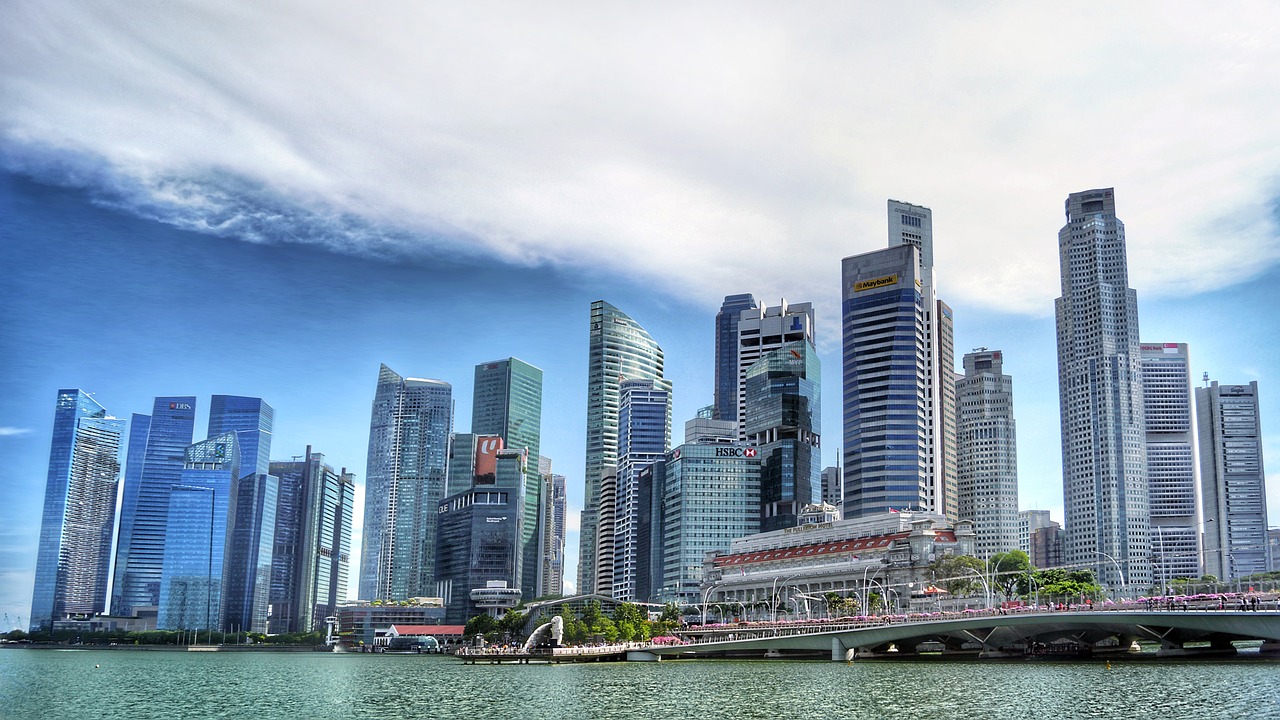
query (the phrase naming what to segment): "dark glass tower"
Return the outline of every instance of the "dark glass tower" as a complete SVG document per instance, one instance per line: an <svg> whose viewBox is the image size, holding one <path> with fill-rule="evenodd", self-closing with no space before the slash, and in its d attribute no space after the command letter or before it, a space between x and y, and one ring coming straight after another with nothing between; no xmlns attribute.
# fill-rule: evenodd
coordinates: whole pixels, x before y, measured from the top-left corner
<svg viewBox="0 0 1280 720"><path fill-rule="evenodd" d="M650 505L642 506L639 476L641 470L656 462L662 461L668 449L671 398L669 393L653 380L625 380L620 385L620 400L618 437L617 493L613 542L613 564L612 593L614 598L627 601L648 600L638 594L639 575L648 569L640 563L640 524ZM602 538L602 542L609 542L610 538Z"/></svg>
<svg viewBox="0 0 1280 720"><path fill-rule="evenodd" d="M51 631L53 621L69 615L90 615L105 612L119 470L118 455L124 430L124 421L107 416L105 409L82 390L64 389L58 391L38 553L30 625L33 631Z"/></svg>
<svg viewBox="0 0 1280 720"><path fill-rule="evenodd" d="M539 464L543 371L515 357L476 365L474 380L472 435L496 435L503 438L506 447L512 449L526 449L528 453L522 532L523 553L522 588L524 598L532 599L543 595L541 531L539 516L543 504L541 479L537 471Z"/></svg>
<svg viewBox="0 0 1280 720"><path fill-rule="evenodd" d="M713 419L738 421L738 401L739 369L738 365L739 345L738 325L741 311L759 307L750 293L725 296L722 306L715 319L715 383Z"/></svg>
<svg viewBox="0 0 1280 720"><path fill-rule="evenodd" d="M196 402L193 396L156 397L150 417L135 414L129 442L124 494L116 556L111 610L114 615L134 615L139 608L158 606L168 517L170 488L181 482L186 449L192 443Z"/></svg>
<svg viewBox="0 0 1280 720"><path fill-rule="evenodd" d="M749 444L753 444L760 460L760 532L766 532L796 526L799 512L805 505L821 502L820 420L821 416L820 365L816 351L808 342L793 342L766 353L746 373L746 414L744 428Z"/></svg>
<svg viewBox="0 0 1280 720"><path fill-rule="evenodd" d="M269 470L271 445L274 419L274 409L260 398L223 395L212 395L211 400L207 437L213 437L229 431L237 432L241 456L239 465L243 474L267 474Z"/></svg>
<svg viewBox="0 0 1280 720"><path fill-rule="evenodd" d="M382 364L373 404L366 478L365 511L359 592L362 599L404 600L411 597L430 596L435 592L435 545L438 502L444 497L449 434L452 422L452 385L438 380L402 377Z"/></svg>

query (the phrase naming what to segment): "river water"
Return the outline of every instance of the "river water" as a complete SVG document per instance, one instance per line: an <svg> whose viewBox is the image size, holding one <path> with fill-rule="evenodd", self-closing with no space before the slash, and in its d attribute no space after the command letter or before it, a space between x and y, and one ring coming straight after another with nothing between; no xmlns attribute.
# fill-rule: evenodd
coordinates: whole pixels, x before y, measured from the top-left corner
<svg viewBox="0 0 1280 720"><path fill-rule="evenodd" d="M1280 660L1257 656L1207 660L1148 660L1123 658L1082 660L944 661L940 660L832 662L771 660L737 661L714 660L548 665L465 665L451 657L307 653L196 653L113 650L0 650L0 718L436 718L570 720L581 718L641 718L695 720L710 718L850 718L936 718L940 720L1054 718L1194 719L1280 718Z"/></svg>

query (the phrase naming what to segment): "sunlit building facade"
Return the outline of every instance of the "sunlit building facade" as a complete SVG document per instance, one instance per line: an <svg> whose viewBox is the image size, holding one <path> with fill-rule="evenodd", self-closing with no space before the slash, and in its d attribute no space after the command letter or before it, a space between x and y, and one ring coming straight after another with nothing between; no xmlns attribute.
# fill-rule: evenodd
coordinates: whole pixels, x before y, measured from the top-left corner
<svg viewBox="0 0 1280 720"><path fill-rule="evenodd" d="M975 546L978 558L988 559L994 554L1019 549L1018 484L1015 420L1013 414L1013 389L1011 376L1003 373L1003 351L982 349L965 355L963 361L965 372L955 383L958 408L958 462L957 475L959 518L973 522L976 535Z"/></svg>
<svg viewBox="0 0 1280 720"><path fill-rule="evenodd" d="M1208 387L1195 388L1204 519L1204 539L1205 573L1224 579L1237 578L1267 571L1267 511L1258 388L1256 380L1247 384L1223 385L1214 380Z"/></svg>
<svg viewBox="0 0 1280 720"><path fill-rule="evenodd" d="M1202 573L1198 528L1200 524L1198 467L1188 346L1184 343L1142 343L1140 347L1146 432L1147 468L1151 528L1150 535L1153 581L1161 588L1178 578L1198 578Z"/></svg>

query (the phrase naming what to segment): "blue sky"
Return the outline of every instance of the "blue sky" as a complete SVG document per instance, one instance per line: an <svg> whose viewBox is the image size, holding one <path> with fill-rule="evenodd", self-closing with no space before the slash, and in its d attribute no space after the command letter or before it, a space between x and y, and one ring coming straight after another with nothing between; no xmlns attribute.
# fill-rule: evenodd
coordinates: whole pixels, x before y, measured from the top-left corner
<svg viewBox="0 0 1280 720"><path fill-rule="evenodd" d="M1058 295L1056 236L1068 192L1113 185L1128 234L1131 285L1138 290L1143 340L1190 342L1194 372L1226 382L1261 381L1265 431L1280 428L1274 400L1280 140L1280 50L1265 33L1280 17L1267 3L1240 3L1229 10L1084 3L1071 11L945 3L903 8L820 3L796 10L741 4L646 4L643 9L562 4L531 10L517 4L182 4L135 13L125 7L17 1L0 33L0 308L0 454L6 466L0 510L0 611L26 618L55 390L84 387L118 417L147 411L155 394L196 394L204 411L213 392L262 396L278 410L273 458L300 454L308 443L363 479L369 411L378 365L454 383L458 429L469 427L472 367L513 354L546 371L543 451L568 478L571 509L581 508L588 304L605 298L644 325L665 349L678 427L711 399L712 317L725 293L814 302L824 374L824 457L834 462L839 426L839 258L884 246L886 197L933 208L939 294L956 309L957 353L978 346L1002 349L1016 388L1022 507L1061 508L1052 299ZM1269 481L1273 519L1280 510L1275 472Z"/></svg>

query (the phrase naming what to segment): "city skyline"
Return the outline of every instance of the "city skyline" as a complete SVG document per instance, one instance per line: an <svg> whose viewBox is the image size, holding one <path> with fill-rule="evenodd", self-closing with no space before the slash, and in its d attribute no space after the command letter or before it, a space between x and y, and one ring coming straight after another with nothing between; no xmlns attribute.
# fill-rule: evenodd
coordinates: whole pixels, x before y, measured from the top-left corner
<svg viewBox="0 0 1280 720"><path fill-rule="evenodd" d="M1142 312L1141 338L1189 344L1192 378L1259 385L1265 455L1277 456L1276 323L1267 310L1280 298L1276 168L1280 163L1280 102L1260 91L1280 76L1280 50L1257 31L1280 17L1272 7L1177 9L1169 22L1147 23L1149 11L1128 6L1047 19L1032 8L825 8L822 13L707 8L693 17L665 7L537 13L515 8L495 19L465 8L401 10L422 23L374 18L373 43L337 8L321 8L284 36L278 23L202 22L177 5L141 17L112 7L95 13L20 3L0 34L0 89L0 264L11 270L0 299L13 312L0 323L0 454L11 465L0 522L0 608L13 620L29 611L56 390L81 387L119 418L146 414L154 397L236 393L265 399L276 411L272 460L286 460L314 446L365 484L368 419L378 364L454 385L456 431L467 427L474 365L515 355L546 371L542 448L566 483L570 509L565 572L571 586L577 563L576 521L583 504L588 305L605 299L644 327L665 352L676 428L713 400L713 321L724 296L749 291L766 307L785 297L811 301L825 382L823 465L834 465L840 447L839 260L883 247L885 198L901 198L930 207L940 290L955 313L955 352L1000 347L1017 392L1020 505L1063 512L1052 306L1058 275L1054 239L1065 194L1093 186L1122 192L1130 279ZM1272 518L1280 507L1275 471L1267 483ZM886 28L914 28L886 44Z"/></svg>

